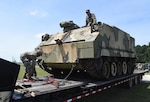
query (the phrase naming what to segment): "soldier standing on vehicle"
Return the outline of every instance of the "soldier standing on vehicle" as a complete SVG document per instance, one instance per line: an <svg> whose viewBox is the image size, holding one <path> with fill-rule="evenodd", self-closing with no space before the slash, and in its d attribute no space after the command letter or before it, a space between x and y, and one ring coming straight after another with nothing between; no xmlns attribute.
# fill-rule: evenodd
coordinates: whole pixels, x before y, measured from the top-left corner
<svg viewBox="0 0 150 102"><path fill-rule="evenodd" d="M86 20L86 25L84 26L94 26L92 25L96 24L96 18L95 14L90 12L90 10L86 10L86 15L87 13Z"/></svg>
<svg viewBox="0 0 150 102"><path fill-rule="evenodd" d="M22 61L25 67L25 73L23 77L24 78L30 80L35 80L31 77L34 76L35 78L37 74L35 68L36 62L36 58L42 55L42 52L40 50L36 50L32 52L26 52L21 54L20 57L21 61Z"/></svg>

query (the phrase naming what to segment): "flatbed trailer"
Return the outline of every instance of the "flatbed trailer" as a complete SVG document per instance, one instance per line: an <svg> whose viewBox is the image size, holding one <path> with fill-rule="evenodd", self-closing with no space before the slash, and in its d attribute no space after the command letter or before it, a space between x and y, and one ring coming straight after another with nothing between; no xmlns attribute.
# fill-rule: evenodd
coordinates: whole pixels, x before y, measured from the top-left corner
<svg viewBox="0 0 150 102"><path fill-rule="evenodd" d="M142 76L149 70L135 70L133 74L116 78L103 81L99 81L88 78L83 78L85 77L79 78L80 76L76 75L79 77L75 78L66 79L58 78L53 78L49 76L47 76L39 77L39 80L34 82L22 82L22 80L18 80L16 84L16 88L14 89L14 93L12 99L13 102L70 102L75 101L80 99L97 93L111 88L117 86L122 85L127 87L130 88L134 85L140 83L142 79Z"/></svg>

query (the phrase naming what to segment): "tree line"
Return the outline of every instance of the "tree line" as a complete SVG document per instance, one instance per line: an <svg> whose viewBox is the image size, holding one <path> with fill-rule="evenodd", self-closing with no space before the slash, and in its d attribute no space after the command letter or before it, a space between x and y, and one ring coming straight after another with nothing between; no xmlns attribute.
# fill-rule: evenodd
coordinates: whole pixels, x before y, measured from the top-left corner
<svg viewBox="0 0 150 102"><path fill-rule="evenodd" d="M136 44L135 49L137 56L136 62L144 62L144 63L146 62L150 62L150 42L149 45L141 45L143 46L139 45L137 45Z"/></svg>

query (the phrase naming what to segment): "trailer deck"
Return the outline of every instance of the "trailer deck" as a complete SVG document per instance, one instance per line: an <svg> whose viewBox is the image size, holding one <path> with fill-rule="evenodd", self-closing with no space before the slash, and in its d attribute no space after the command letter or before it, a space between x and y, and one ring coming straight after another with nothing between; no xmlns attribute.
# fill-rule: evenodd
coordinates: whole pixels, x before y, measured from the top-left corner
<svg viewBox="0 0 150 102"><path fill-rule="evenodd" d="M18 80L16 84L16 88L14 91L13 98L13 102L23 102L28 101L37 102L35 101L42 102L50 102L48 101L55 102L61 102L59 101L69 102L77 100L82 98L99 92L110 88L113 87L123 84L128 87L132 87L135 83L136 84L140 83L145 72L149 71L147 70L136 70L135 69L134 74L129 75L116 78L112 80L112 79L106 81L100 81L84 78L85 77L79 78L79 76L76 78L71 78L66 80L59 78L54 78L47 76L39 77L39 80L34 82L22 82L22 80ZM51 78L53 79L48 79Z"/></svg>

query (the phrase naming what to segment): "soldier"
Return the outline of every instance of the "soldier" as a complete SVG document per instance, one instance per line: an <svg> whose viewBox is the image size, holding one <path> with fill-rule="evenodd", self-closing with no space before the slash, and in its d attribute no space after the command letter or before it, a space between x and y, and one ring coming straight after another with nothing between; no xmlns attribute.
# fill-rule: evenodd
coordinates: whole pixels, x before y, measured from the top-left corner
<svg viewBox="0 0 150 102"><path fill-rule="evenodd" d="M96 18L95 14L90 12L90 10L86 10L86 15L87 13L86 20L86 25L84 26L94 26L92 25L96 24Z"/></svg>
<svg viewBox="0 0 150 102"><path fill-rule="evenodd" d="M36 58L42 55L42 52L40 50L36 50L32 52L26 52L20 55L20 58L24 65L26 69L25 68L25 73L23 77L24 78L29 80L33 80L32 75L33 77L34 75L35 79L37 74L35 68L36 62Z"/></svg>

